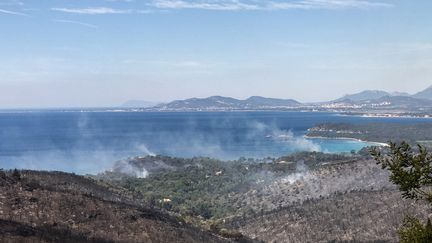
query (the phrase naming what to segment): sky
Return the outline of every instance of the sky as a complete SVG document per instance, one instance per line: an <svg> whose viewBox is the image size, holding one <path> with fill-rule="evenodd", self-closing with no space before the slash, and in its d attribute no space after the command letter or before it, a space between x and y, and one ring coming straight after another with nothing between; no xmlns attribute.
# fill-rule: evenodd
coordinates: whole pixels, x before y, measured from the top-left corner
<svg viewBox="0 0 432 243"><path fill-rule="evenodd" d="M369 89L414 93L432 85L432 1L428 0L37 0L0 0L0 108L67 107L103 107L119 105L128 100L141 100L163 102L179 99L220 95L243 99L255 95L279 98L292 98L304 102L332 100L347 94Z"/></svg>

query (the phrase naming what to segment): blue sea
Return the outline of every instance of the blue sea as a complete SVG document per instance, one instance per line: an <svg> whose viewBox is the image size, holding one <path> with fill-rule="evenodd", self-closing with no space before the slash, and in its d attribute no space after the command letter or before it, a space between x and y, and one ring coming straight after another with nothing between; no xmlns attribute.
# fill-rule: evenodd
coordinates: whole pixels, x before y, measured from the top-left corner
<svg viewBox="0 0 432 243"><path fill-rule="evenodd" d="M98 172L109 168L114 162L128 157L158 154L183 157L206 156L228 160L243 157L250 158L277 157L299 151L320 151L330 153L347 152L361 149L369 143L350 140L312 139L303 138L307 129L321 123L328 122L364 123L371 122L393 122L400 123L429 122L429 119L401 118L370 118L350 116L343 116L333 113L305 112L177 112L111 112L47 111L17 112L5 111L0 113L0 168L16 168L69 171L81 174Z"/></svg>

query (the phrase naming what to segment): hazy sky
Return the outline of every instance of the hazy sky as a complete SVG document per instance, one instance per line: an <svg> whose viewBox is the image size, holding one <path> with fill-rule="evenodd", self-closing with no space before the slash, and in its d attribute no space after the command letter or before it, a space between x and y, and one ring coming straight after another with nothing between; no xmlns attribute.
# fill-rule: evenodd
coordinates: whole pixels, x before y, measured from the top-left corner
<svg viewBox="0 0 432 243"><path fill-rule="evenodd" d="M102 106L116 105L132 99L159 101L216 95L244 98L255 95L313 101L329 100L365 89L399 90L413 93L432 85L432 0L196 0L0 0L0 108L23 107Z"/></svg>

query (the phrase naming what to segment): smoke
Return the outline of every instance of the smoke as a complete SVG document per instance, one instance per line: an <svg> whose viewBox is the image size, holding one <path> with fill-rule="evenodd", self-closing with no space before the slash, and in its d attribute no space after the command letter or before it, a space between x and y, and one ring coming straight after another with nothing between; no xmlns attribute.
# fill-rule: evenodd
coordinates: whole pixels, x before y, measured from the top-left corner
<svg viewBox="0 0 432 243"><path fill-rule="evenodd" d="M114 159L118 157L114 152L102 151L77 151L69 152L71 151L51 150L53 151L35 152L30 152L17 156L2 156L0 163L3 168L12 168L36 170L59 171L71 172L81 174L91 174L109 168Z"/></svg>
<svg viewBox="0 0 432 243"><path fill-rule="evenodd" d="M142 144L140 144L135 147L140 151L142 152L139 154L145 155L156 156L156 154L152 152L148 149L146 145Z"/></svg>
<svg viewBox="0 0 432 243"><path fill-rule="evenodd" d="M22 114L22 118L17 118L19 125L11 124L10 128L0 132L0 167L7 168L23 168L39 170L59 170L83 174L100 172L111 168L115 162L129 157L161 154L176 157L191 157L200 156L211 157L223 160L233 160L241 157L252 158L277 157L300 151L326 151L325 145L314 140L305 138L302 133L298 131L294 124L284 124L285 120L277 120L268 115L262 117L244 113L226 113L218 114L196 113L192 114L148 113L76 112L42 112L30 115L26 113ZM8 144L1 144L1 141L8 141Z"/></svg>
<svg viewBox="0 0 432 243"><path fill-rule="evenodd" d="M302 180L306 180L308 175L309 174L303 173L302 173L296 172L298 173L291 174L288 176L282 179L282 182L290 184L292 184L298 181Z"/></svg>
<svg viewBox="0 0 432 243"><path fill-rule="evenodd" d="M243 195L239 196L241 203L254 210L260 210L264 208L267 210L274 210L283 207L287 207L301 203L309 199L317 199L330 196L336 193L343 193L352 191L367 190L396 189L396 188L388 179L388 171L382 169L373 161L365 160L361 160L351 163L345 163L323 166L309 170L301 160L296 162L296 170L294 173L282 176L259 173L264 178L253 186ZM278 162L287 163L283 161Z"/></svg>
<svg viewBox="0 0 432 243"><path fill-rule="evenodd" d="M301 161L296 162L296 172L289 175L281 179L281 182L284 183L293 184L298 181L305 180L309 180L312 176L309 172L309 170L303 160L299 160Z"/></svg>
<svg viewBox="0 0 432 243"><path fill-rule="evenodd" d="M62 171L80 174L96 174L104 171L111 170L115 162L131 156L132 155L139 155L143 156L155 154L148 150L145 145L137 145L137 148L132 148L133 152L126 152L111 150L108 148L99 147L91 151L85 151L79 150L71 151L57 150L37 152L35 151L26 153L19 156L4 156L0 157L0 167L7 169L17 168L18 169L43 170L50 171ZM125 168L125 171L129 171L136 170L136 174L134 171L134 176L141 177L145 177L148 173L144 170L140 171L135 168Z"/></svg>
<svg viewBox="0 0 432 243"><path fill-rule="evenodd" d="M110 171L113 171L121 173L134 177L141 178L145 178L147 177L149 173L148 172L145 168L140 168L130 163L126 160L124 160L116 162L114 166Z"/></svg>
<svg viewBox="0 0 432 243"><path fill-rule="evenodd" d="M292 151L304 151L313 152L313 151L320 152L322 148L317 144L312 141L307 139L302 135L296 135L290 130L283 130L274 125L269 125L262 123L257 122L254 126L258 132L262 134L265 133L265 138L270 138L277 142L285 143Z"/></svg>
<svg viewBox="0 0 432 243"><path fill-rule="evenodd" d="M312 141L308 140L302 136L294 136L294 134L290 131L276 131L274 134L275 137L280 140L286 143L295 150L302 151L307 151L311 152L314 151L319 152L321 151L321 147L317 144L316 144Z"/></svg>
<svg viewBox="0 0 432 243"><path fill-rule="evenodd" d="M11 128L0 132L0 168L11 169L15 168L24 169L54 171L62 171L80 174L94 174L111 169L115 162L128 157L140 155L141 156L154 155L143 142L135 137L131 137L130 141L125 142L124 138L121 138L122 133L109 134L113 128L107 127L106 121L102 120L97 120L90 113L36 112L33 114L24 113L20 116L25 116L24 122L20 122L20 126L11 126ZM146 176L146 171L138 171L136 176L142 177ZM1 141L8 141L8 143L2 143Z"/></svg>

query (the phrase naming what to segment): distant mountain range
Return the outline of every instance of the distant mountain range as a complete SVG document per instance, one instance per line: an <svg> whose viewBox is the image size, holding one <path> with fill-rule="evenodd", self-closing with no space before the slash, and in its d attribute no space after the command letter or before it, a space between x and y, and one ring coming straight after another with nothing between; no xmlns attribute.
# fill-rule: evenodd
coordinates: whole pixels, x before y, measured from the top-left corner
<svg viewBox="0 0 432 243"><path fill-rule="evenodd" d="M257 96L253 96L245 100L241 100L229 97L215 96L205 98L194 98L183 100L179 100L171 102L166 104L162 104L152 107L152 109L161 110L180 110L203 111L233 110L260 110L283 109L297 107L303 105L299 102L291 99L282 99L268 98Z"/></svg>
<svg viewBox="0 0 432 243"><path fill-rule="evenodd" d="M432 100L432 86L424 90L417 93L413 95L411 95L405 92L396 92L390 93L385 91L377 90L366 90L358 93L345 95L341 98L335 100L332 102L337 102L349 100L354 102L378 99L388 96L403 96L421 99L427 99Z"/></svg>
<svg viewBox="0 0 432 243"><path fill-rule="evenodd" d="M391 96L391 94L387 92L378 90L367 90L354 94L348 94L338 99L334 100L334 102L352 101L355 102L362 101L366 100L377 99L387 96Z"/></svg>
<svg viewBox="0 0 432 243"><path fill-rule="evenodd" d="M168 103L158 104L142 101L129 101L122 105L122 107L128 107L141 108L148 111L214 111L269 110L303 110L360 111L364 112L377 110L381 110L403 112L432 112L432 86L413 95L403 92L394 92L390 93L382 90L367 90L353 94L348 94L338 99L332 101L316 103L301 103L292 99L283 99L269 98L258 96L253 96L244 100L220 96L213 96L206 98L193 98L182 100L176 100Z"/></svg>
<svg viewBox="0 0 432 243"><path fill-rule="evenodd" d="M359 107L372 109L385 108L389 109L390 108L395 109L399 108L400 109L408 110L416 108L416 109L421 108L432 108L432 100L426 99L420 99L408 96L386 96L375 99L371 99L357 101L345 100L339 103L350 104L353 106L357 106ZM339 104L337 102L330 104Z"/></svg>
<svg viewBox="0 0 432 243"><path fill-rule="evenodd" d="M379 90L368 90L353 94L346 95L341 98L326 103L322 106L328 109L336 109L340 111L358 112L365 113L372 113L377 112L381 113L385 112L403 114L411 114L415 113L428 114L432 113L432 86L413 95L411 95L405 92L395 92L391 93Z"/></svg>
<svg viewBox="0 0 432 243"><path fill-rule="evenodd" d="M416 98L425 99L432 99L432 86L428 87L428 88L413 95L412 97Z"/></svg>

